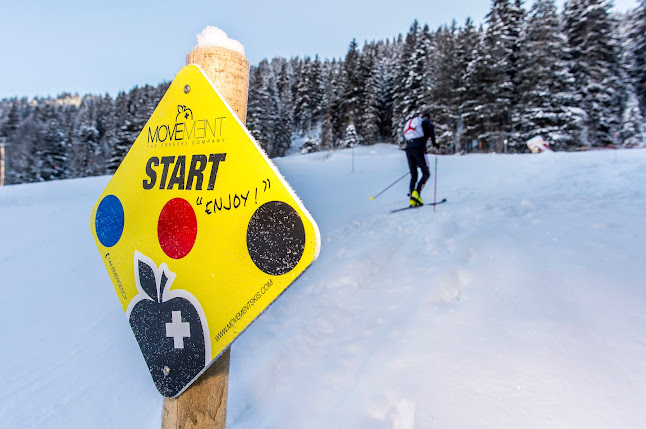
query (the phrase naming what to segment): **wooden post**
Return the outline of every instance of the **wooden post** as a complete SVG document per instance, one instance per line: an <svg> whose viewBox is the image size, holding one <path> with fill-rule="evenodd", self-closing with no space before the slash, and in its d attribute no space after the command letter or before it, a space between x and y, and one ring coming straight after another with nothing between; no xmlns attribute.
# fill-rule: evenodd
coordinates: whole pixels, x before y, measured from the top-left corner
<svg viewBox="0 0 646 429"><path fill-rule="evenodd" d="M200 66L216 88L231 107L242 122L246 124L247 103L249 80L249 64L244 55L232 50L220 47L208 46L198 46L186 56L186 64L196 64Z"/></svg>
<svg viewBox="0 0 646 429"><path fill-rule="evenodd" d="M177 398L165 398L163 408L162 429L200 429L205 428L222 429L226 428L226 419L230 354L230 347L186 391ZM245 124L246 118L249 77L249 63L243 54L223 47L207 46L198 46L186 56L186 64L198 64L204 71L215 87L235 112L241 121Z"/></svg>
<svg viewBox="0 0 646 429"><path fill-rule="evenodd" d="M226 420L230 355L230 347L178 398L165 398L163 406L162 429L225 429Z"/></svg>

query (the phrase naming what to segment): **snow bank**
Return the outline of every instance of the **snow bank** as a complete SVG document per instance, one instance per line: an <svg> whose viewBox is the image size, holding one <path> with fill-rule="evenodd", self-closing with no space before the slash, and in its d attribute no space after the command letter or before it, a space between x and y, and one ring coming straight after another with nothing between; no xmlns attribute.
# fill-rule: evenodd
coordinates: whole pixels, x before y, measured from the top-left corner
<svg viewBox="0 0 646 429"><path fill-rule="evenodd" d="M232 345L227 424L228 429L279 428L283 429L570 428L601 429L643 427L646 420L646 302L644 250L646 235L646 149L525 155L439 156L437 198L447 198L449 203L390 215L390 210L407 203L405 179L371 202L370 197L408 170L403 152L388 144L354 148L355 171L350 150L284 157L274 161L321 227L321 257ZM5 304L0 312L3 345L0 349L0 428L160 428L162 404L90 233L90 212L110 177L0 187L0 294ZM433 186L426 186L424 200L433 200Z"/></svg>

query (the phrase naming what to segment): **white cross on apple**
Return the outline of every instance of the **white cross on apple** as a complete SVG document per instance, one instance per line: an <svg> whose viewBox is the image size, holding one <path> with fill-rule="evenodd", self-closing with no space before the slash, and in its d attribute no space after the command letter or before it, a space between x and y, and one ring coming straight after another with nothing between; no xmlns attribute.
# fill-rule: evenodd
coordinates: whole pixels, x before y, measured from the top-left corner
<svg viewBox="0 0 646 429"><path fill-rule="evenodd" d="M179 349L184 349L184 337L190 337L190 322L182 322L181 311L172 311L172 323L165 323L166 329L166 337L172 337L174 341L174 348Z"/></svg>

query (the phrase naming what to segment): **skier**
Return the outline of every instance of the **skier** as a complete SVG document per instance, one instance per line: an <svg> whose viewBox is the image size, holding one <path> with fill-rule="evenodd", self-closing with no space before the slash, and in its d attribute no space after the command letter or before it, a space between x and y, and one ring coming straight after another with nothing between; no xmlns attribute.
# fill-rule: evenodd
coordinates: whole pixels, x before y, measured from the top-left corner
<svg viewBox="0 0 646 429"><path fill-rule="evenodd" d="M409 188L410 206L419 206L424 204L421 196L421 192L430 175L429 167L426 158L426 143L429 137L433 146L437 149L438 145L436 144L434 128L429 112L425 112L408 120L404 128L404 137L406 140L406 154L411 176ZM417 168L422 170L422 178L417 183L418 175Z"/></svg>

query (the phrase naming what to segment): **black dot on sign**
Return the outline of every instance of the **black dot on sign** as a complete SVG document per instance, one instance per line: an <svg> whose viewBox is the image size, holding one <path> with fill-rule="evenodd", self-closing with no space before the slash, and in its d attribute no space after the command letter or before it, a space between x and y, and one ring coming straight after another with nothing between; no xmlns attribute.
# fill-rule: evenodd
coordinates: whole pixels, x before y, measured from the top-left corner
<svg viewBox="0 0 646 429"><path fill-rule="evenodd" d="M272 201L264 204L258 208L252 216L247 229L247 246L250 257L256 266L265 273L271 275L283 275L292 270L298 263L303 255L305 244L305 231L303 223L298 213L289 205L280 201Z"/></svg>

